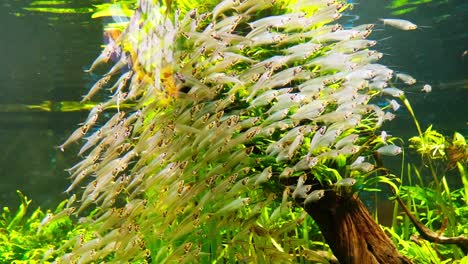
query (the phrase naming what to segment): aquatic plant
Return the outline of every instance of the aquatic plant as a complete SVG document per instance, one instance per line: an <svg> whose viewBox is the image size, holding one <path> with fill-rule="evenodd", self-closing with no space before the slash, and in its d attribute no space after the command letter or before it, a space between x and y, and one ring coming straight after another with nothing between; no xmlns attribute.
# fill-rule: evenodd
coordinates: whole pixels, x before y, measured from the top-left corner
<svg viewBox="0 0 468 264"><path fill-rule="evenodd" d="M408 263L374 221L356 195L356 191L372 183L385 182L397 188L392 179L384 175L374 176L373 155L397 155L402 149L379 136L379 127L394 116L371 101L384 96L400 97L403 92L395 88L384 88L394 71L375 63L383 54L368 49L376 43L365 39L371 32L373 25L362 25L349 29L327 24L339 18L348 5L340 1L237 1L207 2L198 9L189 9L183 0L164 7L153 1L141 0L127 26L116 39L110 42L89 69L94 72L102 72L112 57L117 61L90 90L83 101L93 98L113 80L110 99L94 107L85 122L61 145L61 149L86 136L86 141L78 153L88 155L70 169L72 182L68 193L84 182L76 212L80 215L93 208L93 215L83 217L80 222L95 235L91 237L76 236L58 250L67 252L57 262L123 261L184 262L230 261L247 262L287 262L303 260L315 250L306 230L297 233L297 227L306 221L306 212L313 217L334 254L343 263L381 260L390 263ZM108 121L103 120L110 107L118 109ZM119 105L135 103L134 109L125 111Z"/></svg>
<svg viewBox="0 0 468 264"><path fill-rule="evenodd" d="M73 237L79 234L83 234L84 229L80 228L78 224L74 223L70 217L73 210L67 206L68 200L61 202L54 211L48 210L44 212L39 208L31 213L28 210L31 200L18 191L20 199L20 204L15 213L12 213L9 208L3 208L0 220L0 263L36 263L40 261L45 262L54 257L53 251Z"/></svg>
<svg viewBox="0 0 468 264"><path fill-rule="evenodd" d="M466 220L468 216L468 181L465 169L467 165L466 155L467 145L463 136L459 133L454 133L453 139L445 139L445 137L430 126L421 136L410 138L411 146L418 154L422 155L422 167L414 164L408 164L402 174L406 176L403 180L409 183L399 188L398 195L401 199L398 204L407 212L403 215L399 215L397 205L395 208L393 224L391 229L386 229L396 241L401 251L407 256L413 259L418 263L465 263L468 259L465 255L468 251L468 241L466 237L468 224ZM458 168L462 189L455 185L455 190L449 186L448 177L454 177L453 172L449 173L454 167ZM457 149L457 154L455 160L446 153L445 149ZM410 226L411 221L415 226Z"/></svg>

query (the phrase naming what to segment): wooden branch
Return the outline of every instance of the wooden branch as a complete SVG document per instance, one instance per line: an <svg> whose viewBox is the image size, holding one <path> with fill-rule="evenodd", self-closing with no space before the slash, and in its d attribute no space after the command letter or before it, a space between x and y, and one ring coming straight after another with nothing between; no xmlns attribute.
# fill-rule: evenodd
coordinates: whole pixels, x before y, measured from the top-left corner
<svg viewBox="0 0 468 264"><path fill-rule="evenodd" d="M423 238L431 242L442 244L455 244L459 246L465 253L468 251L468 239L462 235L455 237L446 237L442 235L439 235L421 223L410 211L405 205L403 201L401 200L399 196L395 195L398 203L403 209L414 225L420 234L422 238Z"/></svg>

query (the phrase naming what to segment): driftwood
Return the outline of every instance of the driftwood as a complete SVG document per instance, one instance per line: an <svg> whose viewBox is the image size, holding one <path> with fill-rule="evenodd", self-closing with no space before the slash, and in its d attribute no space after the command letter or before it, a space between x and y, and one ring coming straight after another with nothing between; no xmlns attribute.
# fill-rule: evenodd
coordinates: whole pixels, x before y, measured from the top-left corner
<svg viewBox="0 0 468 264"><path fill-rule="evenodd" d="M462 235L455 237L447 237L438 234L427 227L418 220L405 205L403 201L396 195L396 199L398 203L402 208L410 219L413 224L421 236L423 238L431 242L442 244L454 244L460 247L466 255L468 252L468 239Z"/></svg>
<svg viewBox="0 0 468 264"><path fill-rule="evenodd" d="M306 206L300 201L306 211L316 222L320 228L325 239L335 255L341 264L371 264L378 263L395 264L412 263L410 260L400 254L390 238L385 233L372 217L365 206L356 195L345 197L337 195L334 191L327 191L324 197L315 203L311 203Z"/></svg>

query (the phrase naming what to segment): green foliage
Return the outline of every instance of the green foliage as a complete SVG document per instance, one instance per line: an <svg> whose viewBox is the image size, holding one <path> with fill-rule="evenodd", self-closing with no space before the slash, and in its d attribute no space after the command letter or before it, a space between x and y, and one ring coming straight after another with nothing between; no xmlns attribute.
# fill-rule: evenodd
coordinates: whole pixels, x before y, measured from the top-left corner
<svg viewBox="0 0 468 264"><path fill-rule="evenodd" d="M338 26L325 25L340 16L329 12L319 13L317 20L299 27L293 22L288 29L276 25L252 26L276 15L305 12L293 19L313 18L320 10L342 11L350 6L339 1L245 1L242 6L228 6L237 2L164 0L160 1L139 1L139 11L135 1L116 1L96 6L94 17L125 16L131 20L109 27L125 29L115 42L110 42L89 71L101 70L93 66L105 63L113 53L119 60L103 77L103 84L129 66L130 79L112 78L119 87L107 102L92 105L90 117L71 139L77 140L87 134L102 112L117 108L118 112L87 140L97 139L87 156L70 170L73 189L92 173L92 179L83 189L77 215L86 215L78 223L70 218L74 202L60 204L53 215L36 210L28 220L24 219L29 202L24 196L16 216L4 208L3 223L6 260L49 260L56 257L65 262L118 261L163 263L168 261L212 263L230 262L281 263L313 261L326 264L328 259L317 251L329 251L317 227L294 198L309 195L312 190L331 190L346 196L365 191L381 191L379 184L385 184L402 197L430 228L446 225L447 236L466 233L466 223L456 224L467 217L465 208L468 185L462 190L451 191L444 177L440 177L434 164L429 165L436 189L412 185L399 187L400 179L375 166L386 152L381 150L387 146L397 148L398 137L387 138L378 135L381 124L392 117L371 102L372 97L382 96L382 91L371 88L365 78L348 80L344 75L353 73L357 66L364 66L376 60L368 58L376 53L364 47L346 51L342 41L327 40L327 34L340 33ZM461 261L461 251L451 246L440 247L424 241L410 239L415 230L396 211L393 228L388 230L406 255L425 262ZM444 138L430 127L423 134L415 118L420 136L411 139L412 147L431 160L445 160L450 148ZM457 156L456 162L464 183L468 182L459 153L467 147L464 138L457 133L453 141ZM301 106L321 101L317 112L301 112ZM315 50L309 52L296 48L306 43L319 44ZM378 69L382 79L389 78L387 68L383 65ZM407 98L400 96L410 113L415 117ZM408 171L421 176L421 171L412 166ZM360 29L363 40L370 31ZM273 97L264 96L273 91ZM283 17L281 23L290 21Z"/></svg>
<svg viewBox="0 0 468 264"><path fill-rule="evenodd" d="M70 209L65 207L69 201L62 201L53 212L49 210L45 213L39 208L31 212L27 212L32 201L18 191L21 203L15 213L12 213L9 208L5 207L1 215L0 224L0 263L50 263L61 251L58 249L71 238L84 232L83 228L69 217Z"/></svg>
<svg viewBox="0 0 468 264"><path fill-rule="evenodd" d="M452 140L446 140L444 136L436 131L430 126L421 136L410 138L411 146L422 158L423 167L410 164L406 167L407 179L409 185L401 186L398 193L412 212L424 225L442 235L451 237L462 235L468 236L468 184L466 172L466 161L462 158L455 161L460 179L454 188L450 188L446 177L454 177L454 171L447 175L447 169L453 160L448 155L446 150L456 147L459 151L466 149L465 139L461 134L455 133ZM390 233L402 252L417 263L466 263L467 259L462 249L454 245L442 245L420 239L417 230L409 224L409 219L404 215L398 215L395 206L395 216L392 228L386 230Z"/></svg>
<svg viewBox="0 0 468 264"><path fill-rule="evenodd" d="M421 136L416 136L409 139L410 143L410 147L416 150L420 154L426 156L431 159L440 159L445 157L446 153L445 154L446 141L445 137L441 134L434 130L432 130L432 125L427 128Z"/></svg>

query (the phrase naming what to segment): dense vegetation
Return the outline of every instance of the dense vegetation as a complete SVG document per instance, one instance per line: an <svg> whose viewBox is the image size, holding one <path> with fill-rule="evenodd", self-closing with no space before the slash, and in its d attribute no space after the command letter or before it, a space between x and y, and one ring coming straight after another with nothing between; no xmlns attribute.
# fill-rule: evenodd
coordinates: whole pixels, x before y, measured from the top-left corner
<svg viewBox="0 0 468 264"><path fill-rule="evenodd" d="M109 94L103 87L110 88L110 99L94 106L87 119L60 148L64 149L81 138L86 137L80 153L86 157L70 169L72 184L67 191L76 193L51 212L38 209L30 215L26 213L30 201L20 193L21 205L14 215L5 207L1 220L0 261L5 262L53 261L87 263L92 261L171 262L307 262L328 263L336 260L331 252L343 263L360 263L346 254L346 245L337 245L327 226L356 228L352 220L344 224L322 221L325 214L360 205L359 195L390 189L396 202L392 227L382 227L405 257L398 257L402 262L427 263L465 262L467 225L468 181L466 170L468 148L463 136L457 133L450 140L429 127L423 133L403 91L393 87L393 70L376 63L382 54L369 49L376 43L366 39L374 25L363 25L344 30L340 25L331 25L349 5L340 1L224 1L220 3L184 1L168 1L162 6L152 1L124 2L125 12L111 4L101 6L96 15L130 16L129 20L108 27L110 41L89 70L103 75L82 101ZM403 148L404 142L395 135L389 137L381 128L383 122L391 120L398 103L402 102L414 118L418 135L411 139L408 148ZM401 176L396 175L382 165L385 158L404 154L403 150L421 155L421 162L408 164L403 160ZM378 227L372 235L380 238L369 242L393 250L382 230ZM461 178L461 188L449 189L448 176ZM362 258L378 257L379 252L366 249ZM103 112L112 113L106 121ZM341 234L352 239L353 234ZM379 107L381 101L389 103Z"/></svg>

